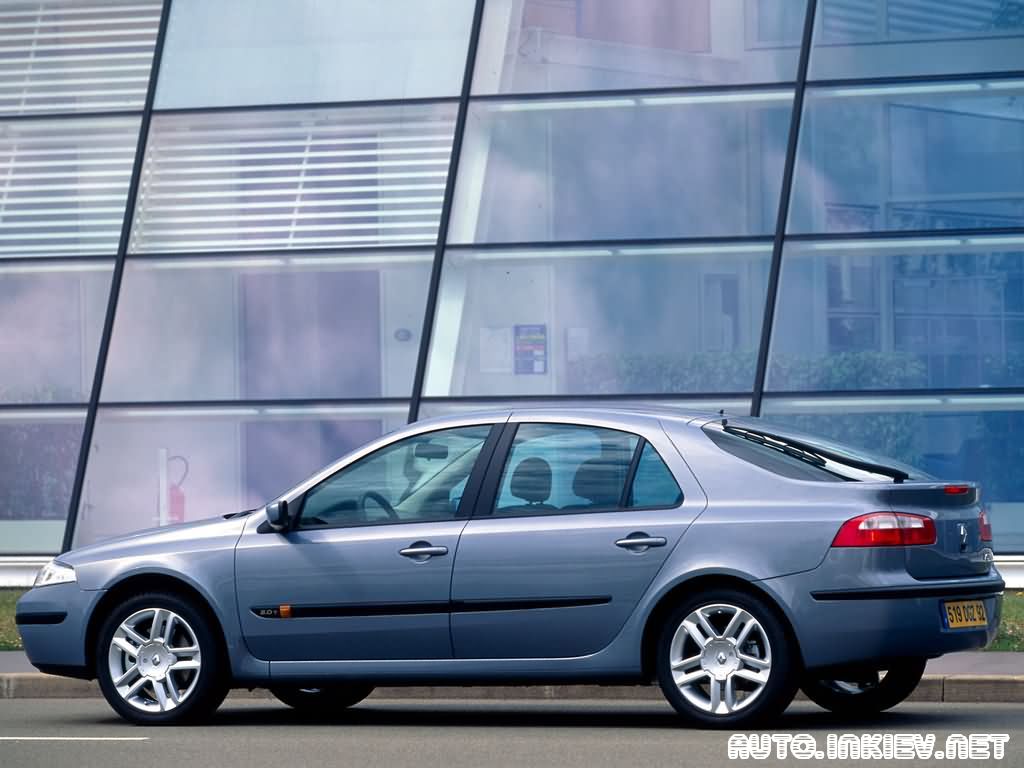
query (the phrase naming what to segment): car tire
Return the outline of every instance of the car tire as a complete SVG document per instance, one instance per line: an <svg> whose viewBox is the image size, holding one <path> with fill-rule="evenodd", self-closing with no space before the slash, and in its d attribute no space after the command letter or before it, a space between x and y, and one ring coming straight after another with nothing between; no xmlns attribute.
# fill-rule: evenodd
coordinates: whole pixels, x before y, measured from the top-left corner
<svg viewBox="0 0 1024 768"><path fill-rule="evenodd" d="M722 588L710 590L686 599L670 614L662 629L657 646L656 667L658 681L666 698L681 716L691 723L705 727L738 729L768 722L783 712L792 700L798 685L798 655L788 632L776 610L764 600L739 590Z"/></svg>
<svg viewBox="0 0 1024 768"><path fill-rule="evenodd" d="M105 619L98 634L95 656L97 677L102 693L112 708L124 719L140 725L167 725L204 720L222 703L229 686L226 664L212 619L191 601L174 593L152 592L133 597L114 608Z"/></svg>
<svg viewBox="0 0 1024 768"><path fill-rule="evenodd" d="M282 702L295 709L307 714L326 715L351 707L367 698L374 689L371 685L354 683L319 687L277 686L270 688L271 693Z"/></svg>
<svg viewBox="0 0 1024 768"><path fill-rule="evenodd" d="M886 670L884 676L873 670L857 679L848 680L828 679L810 677L804 680L802 689L806 696L820 706L832 712L846 716L870 716L891 708L904 701L915 690L923 675L927 659L907 659L897 668Z"/></svg>

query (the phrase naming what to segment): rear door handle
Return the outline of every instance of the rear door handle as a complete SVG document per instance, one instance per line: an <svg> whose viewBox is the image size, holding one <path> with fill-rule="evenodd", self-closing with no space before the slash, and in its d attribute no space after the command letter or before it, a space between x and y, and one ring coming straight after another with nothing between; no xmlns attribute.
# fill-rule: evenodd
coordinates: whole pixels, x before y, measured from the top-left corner
<svg viewBox="0 0 1024 768"><path fill-rule="evenodd" d="M405 557L422 562L423 562L434 556L443 556L448 554L448 548L444 546L434 546L425 541L416 541L408 547L399 550L399 554Z"/></svg>
<svg viewBox="0 0 1024 768"><path fill-rule="evenodd" d="M653 537L641 532L635 532L624 538L614 541L616 546L636 552L642 552L653 547L661 547L667 545L667 539L663 537Z"/></svg>

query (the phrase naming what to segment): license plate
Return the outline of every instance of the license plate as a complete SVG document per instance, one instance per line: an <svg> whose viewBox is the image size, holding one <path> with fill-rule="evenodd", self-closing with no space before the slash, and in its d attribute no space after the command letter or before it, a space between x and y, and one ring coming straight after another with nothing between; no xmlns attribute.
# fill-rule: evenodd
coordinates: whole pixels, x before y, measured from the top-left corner
<svg viewBox="0 0 1024 768"><path fill-rule="evenodd" d="M987 627L987 617L983 601L979 600L964 601L944 602L944 608L948 627L952 629L971 627Z"/></svg>

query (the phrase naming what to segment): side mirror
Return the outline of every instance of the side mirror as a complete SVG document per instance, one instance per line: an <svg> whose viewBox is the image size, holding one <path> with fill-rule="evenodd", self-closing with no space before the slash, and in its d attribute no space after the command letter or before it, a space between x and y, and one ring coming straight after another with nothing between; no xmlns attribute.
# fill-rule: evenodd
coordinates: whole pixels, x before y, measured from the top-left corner
<svg viewBox="0 0 1024 768"><path fill-rule="evenodd" d="M269 525L276 531L283 531L288 529L290 522L287 500L277 500L266 505L265 510Z"/></svg>

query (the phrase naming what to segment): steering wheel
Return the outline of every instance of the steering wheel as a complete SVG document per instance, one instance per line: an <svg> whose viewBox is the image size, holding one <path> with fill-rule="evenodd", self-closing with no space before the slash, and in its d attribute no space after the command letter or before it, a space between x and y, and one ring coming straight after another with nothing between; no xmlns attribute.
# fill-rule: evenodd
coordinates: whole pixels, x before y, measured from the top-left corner
<svg viewBox="0 0 1024 768"><path fill-rule="evenodd" d="M369 499L374 500L386 513L389 519L395 521L399 520L397 513L389 501L381 494L372 490L363 493L359 501L359 508L365 517L366 508L366 504Z"/></svg>

